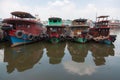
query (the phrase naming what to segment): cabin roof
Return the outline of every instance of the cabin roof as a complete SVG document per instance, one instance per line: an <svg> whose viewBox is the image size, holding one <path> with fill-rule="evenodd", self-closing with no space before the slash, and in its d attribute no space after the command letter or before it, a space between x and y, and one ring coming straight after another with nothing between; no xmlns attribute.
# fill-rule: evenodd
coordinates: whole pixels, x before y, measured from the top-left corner
<svg viewBox="0 0 120 80"><path fill-rule="evenodd" d="M80 25L82 26L78 25L72 25L68 27L73 28L89 28L89 26Z"/></svg>
<svg viewBox="0 0 120 80"><path fill-rule="evenodd" d="M72 21L79 22L86 22L87 20L88 19L83 19L79 18L81 19L76 19Z"/></svg>
<svg viewBox="0 0 120 80"><path fill-rule="evenodd" d="M107 15L105 16L100 16L96 18L105 18L110 16Z"/></svg>
<svg viewBox="0 0 120 80"><path fill-rule="evenodd" d="M108 20L103 20L105 21L101 20L103 21L99 21L95 23L108 23L110 21Z"/></svg>
<svg viewBox="0 0 120 80"><path fill-rule="evenodd" d="M105 29L111 29L108 27L99 27L97 28L91 28L89 29L94 30Z"/></svg>
<svg viewBox="0 0 120 80"><path fill-rule="evenodd" d="M11 12L12 15L22 18L36 18L30 14L30 13L18 11L14 11L16 12Z"/></svg>
<svg viewBox="0 0 120 80"><path fill-rule="evenodd" d="M62 25L58 26L60 25L53 25L55 26L51 25L47 25L46 28L48 27L49 28L65 28L66 26L64 25L60 26Z"/></svg>
<svg viewBox="0 0 120 80"><path fill-rule="evenodd" d="M57 17L51 17L47 19L51 20L63 20L61 18Z"/></svg>
<svg viewBox="0 0 120 80"><path fill-rule="evenodd" d="M8 19L4 19L3 22L3 23L14 24L34 24L39 23L34 20L30 20L18 19L6 18Z"/></svg>

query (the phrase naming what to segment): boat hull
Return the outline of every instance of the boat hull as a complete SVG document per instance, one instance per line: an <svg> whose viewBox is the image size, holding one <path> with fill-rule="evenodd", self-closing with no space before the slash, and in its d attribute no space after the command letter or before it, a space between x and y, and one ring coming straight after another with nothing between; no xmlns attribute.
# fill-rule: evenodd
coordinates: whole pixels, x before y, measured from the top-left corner
<svg viewBox="0 0 120 80"><path fill-rule="evenodd" d="M23 38L18 38L14 36L10 36L11 46L12 47L13 47L24 44L34 42L32 40L22 39Z"/></svg>
<svg viewBox="0 0 120 80"><path fill-rule="evenodd" d="M106 39L104 40L95 41L97 42L109 45L112 44L112 41Z"/></svg>
<svg viewBox="0 0 120 80"><path fill-rule="evenodd" d="M51 38L50 41L52 43L56 43L60 42L60 39L58 38Z"/></svg>
<svg viewBox="0 0 120 80"><path fill-rule="evenodd" d="M73 40L80 43L86 43L87 41L87 39L85 38L77 38Z"/></svg>

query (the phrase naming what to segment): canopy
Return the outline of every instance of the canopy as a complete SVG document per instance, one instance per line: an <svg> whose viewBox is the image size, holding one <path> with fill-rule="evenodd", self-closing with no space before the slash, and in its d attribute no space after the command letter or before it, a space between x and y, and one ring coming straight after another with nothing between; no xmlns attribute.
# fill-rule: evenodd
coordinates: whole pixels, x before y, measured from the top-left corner
<svg viewBox="0 0 120 80"><path fill-rule="evenodd" d="M86 22L87 20L88 19L83 19L79 18L81 19L76 19L72 21L79 22Z"/></svg>
<svg viewBox="0 0 120 80"><path fill-rule="evenodd" d="M103 18L110 17L108 15L106 16L100 16L96 18Z"/></svg>
<svg viewBox="0 0 120 80"><path fill-rule="evenodd" d="M50 17L49 20L63 20L61 18L55 17Z"/></svg>
<svg viewBox="0 0 120 80"><path fill-rule="evenodd" d="M14 11L16 12L12 12L11 14L18 17L23 18L36 18L30 14L30 13L18 11Z"/></svg>

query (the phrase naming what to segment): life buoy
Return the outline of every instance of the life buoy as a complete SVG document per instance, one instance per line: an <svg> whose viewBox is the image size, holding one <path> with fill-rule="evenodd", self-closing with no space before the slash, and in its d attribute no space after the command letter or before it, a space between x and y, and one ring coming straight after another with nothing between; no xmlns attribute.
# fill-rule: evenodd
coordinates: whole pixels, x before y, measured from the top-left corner
<svg viewBox="0 0 120 80"><path fill-rule="evenodd" d="M35 37L31 34L28 34L27 38L29 39L27 40L33 40L34 38Z"/></svg>
<svg viewBox="0 0 120 80"><path fill-rule="evenodd" d="M59 41L59 39L57 38L52 38L49 40L53 43L58 43Z"/></svg>
<svg viewBox="0 0 120 80"><path fill-rule="evenodd" d="M38 40L38 36L34 36L33 40L36 41Z"/></svg>
<svg viewBox="0 0 120 80"><path fill-rule="evenodd" d="M24 34L22 30L17 30L15 34L17 38L22 38Z"/></svg>

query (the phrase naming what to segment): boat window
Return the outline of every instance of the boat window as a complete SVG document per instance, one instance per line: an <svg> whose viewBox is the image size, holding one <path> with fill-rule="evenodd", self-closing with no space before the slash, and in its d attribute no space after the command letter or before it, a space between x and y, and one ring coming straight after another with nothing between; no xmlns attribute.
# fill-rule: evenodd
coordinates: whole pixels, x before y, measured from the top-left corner
<svg viewBox="0 0 120 80"><path fill-rule="evenodd" d="M52 20L49 21L52 22Z"/></svg>
<svg viewBox="0 0 120 80"><path fill-rule="evenodd" d="M51 32L53 29L54 28L50 28Z"/></svg>
<svg viewBox="0 0 120 80"><path fill-rule="evenodd" d="M58 28L59 32L61 29L62 28Z"/></svg>
<svg viewBox="0 0 120 80"><path fill-rule="evenodd" d="M57 28L53 28L52 31L53 32L57 32Z"/></svg>
<svg viewBox="0 0 120 80"><path fill-rule="evenodd" d="M27 28L30 28L30 25L28 25Z"/></svg>
<svg viewBox="0 0 120 80"><path fill-rule="evenodd" d="M61 20L58 20L58 22L61 22Z"/></svg>
<svg viewBox="0 0 120 80"><path fill-rule="evenodd" d="M21 27L21 25L18 25L18 27Z"/></svg>
<svg viewBox="0 0 120 80"><path fill-rule="evenodd" d="M58 20L54 20L52 21L56 23L57 21Z"/></svg>
<svg viewBox="0 0 120 80"><path fill-rule="evenodd" d="M81 25L82 25L82 22L77 23Z"/></svg>

